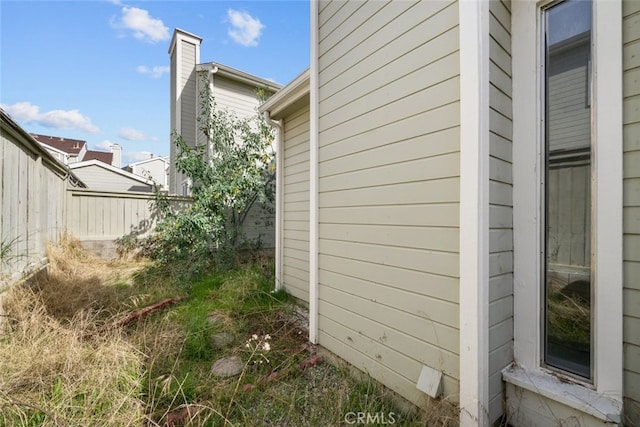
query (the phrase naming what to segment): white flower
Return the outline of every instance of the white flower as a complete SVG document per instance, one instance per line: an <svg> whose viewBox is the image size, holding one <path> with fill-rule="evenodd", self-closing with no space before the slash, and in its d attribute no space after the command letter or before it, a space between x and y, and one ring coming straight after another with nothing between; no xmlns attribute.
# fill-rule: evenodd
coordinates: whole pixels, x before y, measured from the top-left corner
<svg viewBox="0 0 640 427"><path fill-rule="evenodd" d="M258 335L257 334L253 334L252 336L253 340L257 340L258 339Z"/></svg>
<svg viewBox="0 0 640 427"><path fill-rule="evenodd" d="M266 335L265 335L264 339L266 340L270 340L271 338L272 337L268 334Z"/></svg>
<svg viewBox="0 0 640 427"><path fill-rule="evenodd" d="M263 347L265 351L269 351L270 349L270 344L267 342L265 342L263 346Z"/></svg>

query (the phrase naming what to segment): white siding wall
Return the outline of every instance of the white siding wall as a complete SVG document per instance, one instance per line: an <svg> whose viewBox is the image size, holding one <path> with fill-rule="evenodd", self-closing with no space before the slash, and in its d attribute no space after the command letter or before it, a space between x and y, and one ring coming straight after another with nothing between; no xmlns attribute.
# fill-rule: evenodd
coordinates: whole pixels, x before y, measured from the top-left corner
<svg viewBox="0 0 640 427"><path fill-rule="evenodd" d="M502 376L500 371L513 361L513 238L512 215L512 111L511 88L511 41L510 30L511 24L510 1L492 0L490 4L490 169L490 226L489 339L490 392L489 413L491 422L495 421L503 412Z"/></svg>
<svg viewBox="0 0 640 427"><path fill-rule="evenodd" d="M73 169L74 174L87 185L88 188L98 191L139 191L152 192L151 186L136 180L96 165L89 165Z"/></svg>
<svg viewBox="0 0 640 427"><path fill-rule="evenodd" d="M293 296L308 303L309 299L309 117L310 111L309 106L284 119L284 136L283 159L284 164L283 183L284 194L283 209L284 222L283 241L283 276L284 288Z"/></svg>
<svg viewBox="0 0 640 427"><path fill-rule="evenodd" d="M0 241L4 245L11 243L11 251L6 256L4 262L0 262L0 275L10 276L21 272L31 264L36 263L45 255L45 245L48 240L56 241L64 227L64 199L67 182L65 171L51 164L52 160L43 159L37 149L33 149L38 143L6 122L3 116L0 152Z"/></svg>
<svg viewBox="0 0 640 427"><path fill-rule="evenodd" d="M163 186L167 185L167 176L166 172L167 162L160 158L155 158L155 159L133 166L132 173L147 179L151 178L156 183Z"/></svg>
<svg viewBox="0 0 640 427"><path fill-rule="evenodd" d="M623 38L624 98L623 109L624 131L624 239L624 325L625 413L628 425L640 425L640 2L631 0L623 1Z"/></svg>
<svg viewBox="0 0 640 427"><path fill-rule="evenodd" d="M444 372L444 395L456 401L458 392L459 346L459 103L458 7L456 2L436 1L414 2L358 2L324 1L319 4L319 310L319 343L418 405L425 405L429 399L415 387L422 364Z"/></svg>

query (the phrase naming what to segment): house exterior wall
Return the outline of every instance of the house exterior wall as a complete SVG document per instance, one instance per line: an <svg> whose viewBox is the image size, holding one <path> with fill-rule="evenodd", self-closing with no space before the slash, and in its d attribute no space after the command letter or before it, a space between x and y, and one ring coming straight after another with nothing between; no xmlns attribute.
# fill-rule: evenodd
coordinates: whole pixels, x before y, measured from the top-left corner
<svg viewBox="0 0 640 427"><path fill-rule="evenodd" d="M214 75L214 96L219 108L226 108L232 111L240 117L251 117L256 115L259 103L256 92L257 88L255 85L250 85L236 81L220 75Z"/></svg>
<svg viewBox="0 0 640 427"><path fill-rule="evenodd" d="M283 119L284 132L283 143L283 199L283 229L282 276L285 290L296 298L307 303L309 302L309 138L309 120L310 108L306 107Z"/></svg>
<svg viewBox="0 0 640 427"><path fill-rule="evenodd" d="M162 158L158 157L141 163L132 165L132 173L145 178L146 179L151 179L158 184L164 187L167 185L167 175L166 170L168 162Z"/></svg>
<svg viewBox="0 0 640 427"><path fill-rule="evenodd" d="M170 50L171 68L171 132L175 131L191 146L195 146L197 131L197 112L198 98L196 72L195 68L199 57L200 39L181 32L176 32L175 43ZM182 194L184 176L176 170L174 162L170 166L170 194ZM175 159L177 155L175 145L172 140L170 158Z"/></svg>
<svg viewBox="0 0 640 427"><path fill-rule="evenodd" d="M256 90L258 89L257 85L241 82L215 72L212 77L213 79L213 95L218 109L225 110L239 118L246 118L256 116L259 103ZM197 85L196 96L199 97L204 85L209 85L210 83L207 71L199 71L197 74ZM204 133L198 129L197 132L197 144L207 144L207 139ZM200 106L198 101L198 112ZM198 127L201 123L197 123Z"/></svg>
<svg viewBox="0 0 640 427"><path fill-rule="evenodd" d="M623 87L624 100L623 105L623 157L624 167L623 198L624 202L623 215L624 234L623 238L624 264L623 269L624 291L624 376L625 414L627 425L640 425L640 2L631 0L623 2Z"/></svg>
<svg viewBox="0 0 640 427"><path fill-rule="evenodd" d="M46 152L25 132L3 114L0 141L0 242L4 245L9 245L11 249L5 258L0 261L0 279L6 276L11 277L22 272L30 266L38 263L45 255L46 241L57 241L59 235L64 229L64 199L68 176L67 171L52 158L45 158ZM0 291L4 282L0 280Z"/></svg>
<svg viewBox="0 0 640 427"><path fill-rule="evenodd" d="M324 1L318 4L318 219L319 343L418 405L426 404L429 398L415 387L422 367L426 365L443 373L443 394L453 400L457 399L459 371L459 123L459 61L458 4L454 2L359 2Z"/></svg>
<svg viewBox="0 0 640 427"><path fill-rule="evenodd" d="M82 167L74 168L73 171L90 189L101 191L133 191L152 192L151 186L101 167L96 165L88 165Z"/></svg>
<svg viewBox="0 0 640 427"><path fill-rule="evenodd" d="M490 146L489 201L490 205L489 236L489 361L489 421L494 422L503 412L503 400L502 369L510 364L513 359L513 278L512 163L512 106L511 81L511 1L492 0L489 5L490 17L490 34L489 97L490 111L489 136Z"/></svg>

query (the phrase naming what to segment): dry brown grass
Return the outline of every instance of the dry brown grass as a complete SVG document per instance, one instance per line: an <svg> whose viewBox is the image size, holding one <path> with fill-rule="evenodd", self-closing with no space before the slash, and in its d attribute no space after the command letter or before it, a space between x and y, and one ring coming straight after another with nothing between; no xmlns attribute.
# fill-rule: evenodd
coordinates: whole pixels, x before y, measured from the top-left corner
<svg viewBox="0 0 640 427"><path fill-rule="evenodd" d="M0 426L63 425L107 425L118 426L139 425L143 415L143 404L138 398L142 365L142 355L122 337L119 331L112 331L87 339L87 333L94 323L89 313L79 312L70 322L61 322L49 315L45 306L37 293L30 289L22 287L12 290L4 299L6 319L2 326L0 345Z"/></svg>
<svg viewBox="0 0 640 427"><path fill-rule="evenodd" d="M108 263L91 257L83 251L78 242L65 236L61 245L47 248L50 262L47 275L40 275L28 284L16 286L2 295L4 320L0 327L0 426L62 425L67 426L111 425L116 426L140 425L144 415L144 404L139 398L143 365L143 354L127 341L120 330L111 330L98 334L94 333L98 326L111 318L124 298L115 285L126 280L127 268L114 271Z"/></svg>
<svg viewBox="0 0 640 427"><path fill-rule="evenodd" d="M342 425L348 412L395 413L398 426L449 426L457 424L457 408L445 402L437 403L423 411L399 403L401 399L366 375L354 376L354 370L341 363L307 363L316 350L306 341L305 320L283 295L272 293L272 278L260 264L178 285L152 270L136 276L144 264L129 260L109 262L93 258L84 252L77 241L66 236L61 245L49 247L50 264L48 274L35 280L32 286L16 287L4 295L6 320L0 328L0 427L57 426L137 426ZM164 298L185 296L179 304L119 328L113 327L114 320ZM240 355L246 363L240 378L217 378L211 374L211 364L221 356ZM248 353L245 342L253 334L273 336L266 364L251 364L258 356ZM237 337L234 344L222 349L214 349L210 344L211 333L225 331ZM212 312L223 320L213 327L209 318Z"/></svg>

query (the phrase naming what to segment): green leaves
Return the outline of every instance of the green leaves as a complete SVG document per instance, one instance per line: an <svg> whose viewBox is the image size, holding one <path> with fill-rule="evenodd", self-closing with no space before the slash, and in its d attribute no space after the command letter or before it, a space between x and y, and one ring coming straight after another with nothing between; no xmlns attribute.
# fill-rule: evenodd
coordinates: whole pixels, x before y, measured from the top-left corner
<svg viewBox="0 0 640 427"><path fill-rule="evenodd" d="M181 135L174 132L172 137L177 149L176 169L191 180L193 203L189 208L178 213L165 212L163 221L158 227L161 242L157 258L166 262L178 259L205 259L214 254L220 264L232 263L241 247L258 247L254 242L248 242L244 235L243 225L250 210L269 205L274 199L273 183L275 178L274 157L274 131L259 114L248 118L241 118L228 110L219 108L209 90L208 84L203 84L204 89L200 96L199 128L203 136L195 146L186 142ZM156 206L163 207L161 201Z"/></svg>

